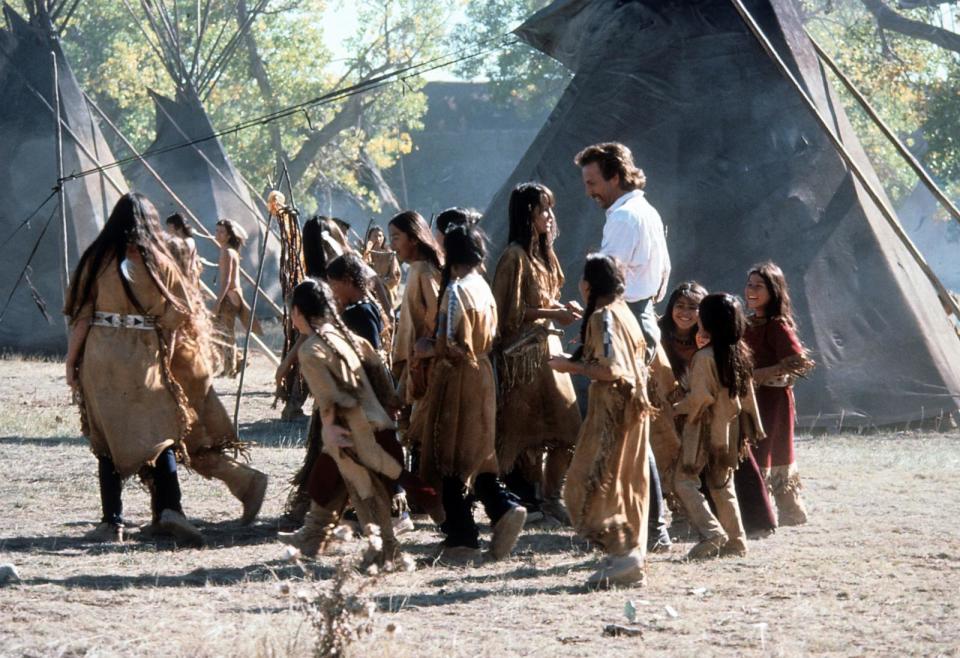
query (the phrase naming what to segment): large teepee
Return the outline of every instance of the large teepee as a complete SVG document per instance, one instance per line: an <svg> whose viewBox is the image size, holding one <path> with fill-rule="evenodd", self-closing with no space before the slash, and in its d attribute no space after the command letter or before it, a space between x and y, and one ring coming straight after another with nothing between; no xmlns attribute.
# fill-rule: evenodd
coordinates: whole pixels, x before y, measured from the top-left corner
<svg viewBox="0 0 960 658"><path fill-rule="evenodd" d="M855 182L820 127L742 21L730 0L674 1L559 0L529 19L517 32L523 39L567 65L576 74L551 117L489 208L485 222L493 237L506 237L506 202L512 185L528 179L542 180L556 192L561 233L557 248L568 276L567 295L574 295L585 252L599 246L604 214L584 195L573 155L591 142L618 140L630 146L648 178L648 197L664 216L674 268L671 284L695 278L715 290L742 291L746 271L756 260L773 259L783 267L791 284L801 333L820 365L810 379L797 386L800 427L905 423L956 411L960 400L960 342L931 285L860 185ZM749 0L746 5L870 178L876 177L822 71L791 0Z"/></svg>
<svg viewBox="0 0 960 658"><path fill-rule="evenodd" d="M114 159L85 102L84 97L56 39L49 12L51 3L37 3L37 10L28 22L7 5L3 10L7 25L0 33L0 157L0 240L3 244L0 262L0 304L4 304L16 285L10 304L0 324L0 349L30 352L48 352L66 349L65 325L60 314L63 301L63 237L56 196L50 199L27 225L19 226L49 196L57 181L52 52L57 60L64 127L63 142L64 172L81 172ZM74 267L81 252L96 235L119 195L102 175L95 174L65 182L68 266ZM29 266L21 282L16 283L29 258Z"/></svg>

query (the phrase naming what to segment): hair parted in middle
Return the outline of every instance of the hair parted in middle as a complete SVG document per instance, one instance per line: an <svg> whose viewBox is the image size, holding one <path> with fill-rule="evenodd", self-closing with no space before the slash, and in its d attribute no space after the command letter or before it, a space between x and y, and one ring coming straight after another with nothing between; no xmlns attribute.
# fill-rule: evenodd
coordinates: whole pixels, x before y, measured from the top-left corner
<svg viewBox="0 0 960 658"><path fill-rule="evenodd" d="M534 226L534 211L544 207L551 208L555 207L555 196L547 186L537 182L526 182L516 186L511 193L508 205L509 229L508 242L519 244L531 257L540 259L549 271L554 269L553 243L558 233L555 222L550 235L541 234L535 245L533 240Z"/></svg>
<svg viewBox="0 0 960 658"><path fill-rule="evenodd" d="M619 186L623 191L644 190L646 183L646 177L643 171L635 165L631 150L624 144L616 142L606 142L589 146L580 151L574 159L577 166L584 167L593 163L597 164L604 179L609 180L615 175L619 175Z"/></svg>
<svg viewBox="0 0 960 658"><path fill-rule="evenodd" d="M410 239L416 241L420 258L429 262L439 269L443 268L443 259L440 246L436 242L428 224L420 214L412 210L408 210L395 215L388 223L406 235Z"/></svg>

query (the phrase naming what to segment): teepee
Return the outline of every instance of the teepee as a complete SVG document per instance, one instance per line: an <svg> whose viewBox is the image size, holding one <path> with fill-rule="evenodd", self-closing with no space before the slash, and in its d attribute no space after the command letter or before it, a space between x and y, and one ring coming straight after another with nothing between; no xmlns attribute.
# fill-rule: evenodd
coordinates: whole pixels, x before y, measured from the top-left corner
<svg viewBox="0 0 960 658"><path fill-rule="evenodd" d="M215 131L203 104L235 54L245 32L266 7L267 0L258 0L245 21L218 36L212 18L188 29L175 21L183 16L170 10L165 2L141 2L142 16L131 10L131 19L142 21L142 27L151 37L153 49L174 84L174 98L150 91L156 111L156 137L144 153L150 166L178 198L173 198L155 176L138 160L124 169L133 189L147 195L155 203L162 218L181 209L181 202L195 214L210 233L214 233L217 220L225 218L240 222L250 237L243 252L243 266L249 271L256 272L260 251L261 227L266 214L265 204L251 196L248 186L232 163L219 138L213 137ZM279 289L277 281L277 243L274 237L268 244L268 261L262 287L277 298ZM202 256L216 260L216 246L208 241L201 241L198 245ZM214 11L207 0L200 15L205 16ZM224 17L219 18L224 27L228 24ZM212 271L205 278L214 276Z"/></svg>
<svg viewBox="0 0 960 658"><path fill-rule="evenodd" d="M810 378L796 386L800 428L902 424L957 411L960 400L960 342L931 284L866 193L854 179L794 89L767 56L728 0L680 1L558 0L533 16L516 31L522 39L567 65L575 74L551 116L488 209L484 224L495 239L507 236L507 200L512 186L527 179L541 180L555 191L561 232L556 248L567 274L567 296L574 296L585 253L599 246L605 216L583 192L579 170L571 161L579 149L594 142L618 140L628 145L648 176L647 196L664 218L673 265L672 284L695 278L712 289L741 293L747 269L755 262L771 258L782 266L791 285L801 335L820 365ZM751 0L746 3L773 44L868 176L877 179L819 64L791 0Z"/></svg>
<svg viewBox="0 0 960 658"><path fill-rule="evenodd" d="M5 4L6 28L0 30L0 125L0 237L3 257L0 261L0 304L10 303L0 324L0 349L32 353L62 351L67 343L61 312L63 302L64 242L56 195L41 206L57 183L56 134L52 52L57 60L63 129L63 157L65 174L80 172L114 160L59 44L51 15L68 2L35 2L28 21ZM67 227L66 244L68 268L74 267L80 254L97 235L119 194L104 174L94 174L64 182ZM22 223L40 207L28 224Z"/></svg>

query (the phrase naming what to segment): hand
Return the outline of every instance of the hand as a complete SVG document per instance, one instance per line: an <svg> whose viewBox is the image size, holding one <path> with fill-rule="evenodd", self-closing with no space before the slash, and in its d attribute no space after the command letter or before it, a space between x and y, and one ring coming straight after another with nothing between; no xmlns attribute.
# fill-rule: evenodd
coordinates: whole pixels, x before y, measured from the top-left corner
<svg viewBox="0 0 960 658"><path fill-rule="evenodd" d="M562 356L556 356L549 359L548 364L550 367L558 372L565 373L572 373L576 372L578 364Z"/></svg>
<svg viewBox="0 0 960 658"><path fill-rule="evenodd" d="M278 388L283 386L283 382L287 375L290 371L292 366L287 360L284 360L278 367L275 373L275 383Z"/></svg>
<svg viewBox="0 0 960 658"><path fill-rule="evenodd" d="M563 327L568 326L582 317L582 314L574 310L567 308L562 309L558 309L555 311L554 320L558 324Z"/></svg>
<svg viewBox="0 0 960 658"><path fill-rule="evenodd" d="M354 445L351 439L349 430L339 425L327 424L323 424L322 433L323 442L330 446L340 448L352 448Z"/></svg>
<svg viewBox="0 0 960 658"><path fill-rule="evenodd" d="M564 308L578 314L582 317L584 308L575 300L567 301L563 306Z"/></svg>

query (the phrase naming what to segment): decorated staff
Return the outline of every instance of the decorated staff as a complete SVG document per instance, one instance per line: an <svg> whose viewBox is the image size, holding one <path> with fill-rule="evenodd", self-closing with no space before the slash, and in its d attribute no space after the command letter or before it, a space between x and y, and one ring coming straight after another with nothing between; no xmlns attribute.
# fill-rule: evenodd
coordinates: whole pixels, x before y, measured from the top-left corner
<svg viewBox="0 0 960 658"><path fill-rule="evenodd" d="M285 196L279 191L275 190L269 193L267 199L269 214L277 220L281 245L279 275L282 294L285 299L289 298L295 288L306 277L303 259L303 239L299 222L299 212L291 205L287 205ZM274 406L277 400L282 400L285 404L281 416L282 420L292 420L302 415L302 406L307 396L307 392L298 367L295 363L286 369L278 373ZM284 308L282 319L284 334L282 357L285 361L290 354L294 353L299 334L294 326L288 310Z"/></svg>

